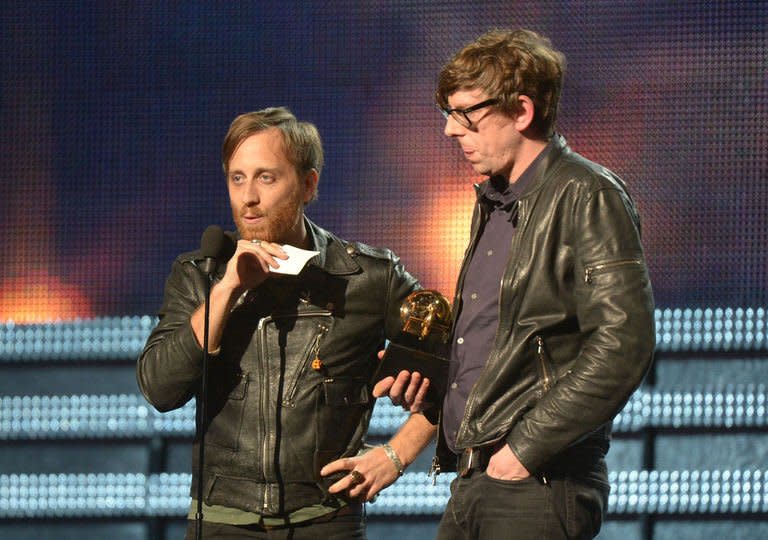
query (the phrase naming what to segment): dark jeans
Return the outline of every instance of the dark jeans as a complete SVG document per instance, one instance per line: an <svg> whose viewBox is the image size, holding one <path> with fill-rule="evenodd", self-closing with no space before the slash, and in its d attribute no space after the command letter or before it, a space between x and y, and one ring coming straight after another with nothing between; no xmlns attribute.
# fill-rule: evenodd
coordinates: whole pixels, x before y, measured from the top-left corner
<svg viewBox="0 0 768 540"><path fill-rule="evenodd" d="M608 486L599 487L578 481L568 476L548 479L547 485L533 477L518 481L508 481L491 478L484 472L476 472L466 478L457 477L451 484L451 495L438 529L437 538L441 540L495 539L544 540L580 540L592 539L598 534L608 496Z"/></svg>
<svg viewBox="0 0 768 540"><path fill-rule="evenodd" d="M361 508L357 508L352 511L342 511L335 515L305 522L290 526L271 528L266 529L257 525L243 526L204 522L202 529L202 538L208 540L231 539L229 540L248 539L275 540L366 540L365 527L365 518ZM186 532L185 540L196 540L196 525L195 521L189 521Z"/></svg>

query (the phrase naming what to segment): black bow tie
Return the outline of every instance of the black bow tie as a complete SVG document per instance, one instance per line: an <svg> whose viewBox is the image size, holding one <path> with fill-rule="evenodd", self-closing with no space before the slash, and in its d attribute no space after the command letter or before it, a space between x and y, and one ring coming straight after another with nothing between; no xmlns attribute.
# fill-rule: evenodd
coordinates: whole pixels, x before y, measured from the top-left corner
<svg viewBox="0 0 768 540"><path fill-rule="evenodd" d="M516 227L517 225L517 218L519 211L519 201L515 199L508 201L504 201L487 198L491 211L501 211L509 214L507 220L512 223Z"/></svg>
<svg viewBox="0 0 768 540"><path fill-rule="evenodd" d="M494 201L496 208L497 208L505 212L512 212L516 214L518 205L518 200L514 199L508 202L498 201Z"/></svg>

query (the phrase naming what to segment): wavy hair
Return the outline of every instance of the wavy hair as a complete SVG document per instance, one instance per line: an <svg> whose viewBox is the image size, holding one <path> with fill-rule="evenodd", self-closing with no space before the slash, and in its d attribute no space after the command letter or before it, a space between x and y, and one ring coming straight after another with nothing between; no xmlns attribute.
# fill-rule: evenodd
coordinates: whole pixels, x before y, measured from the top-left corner
<svg viewBox="0 0 768 540"><path fill-rule="evenodd" d="M493 29L483 34L460 50L440 71L435 99L441 108L448 108L448 97L458 90L482 89L489 97L499 99L499 108L510 115L520 112L519 95L529 96L536 107L532 125L541 136L550 137L554 131L566 62L563 54L552 47L550 40L532 31L523 29L513 30Z"/></svg>
<svg viewBox="0 0 768 540"><path fill-rule="evenodd" d="M238 116L233 120L225 137L222 147L222 165L225 175L228 174L229 165L233 155L241 143L250 136L257 133L274 127L280 130L282 134L287 158L293 165L300 177L314 169L320 174L324 163L324 155L321 138L315 124L298 120L286 107L273 107L257 111L245 113Z"/></svg>

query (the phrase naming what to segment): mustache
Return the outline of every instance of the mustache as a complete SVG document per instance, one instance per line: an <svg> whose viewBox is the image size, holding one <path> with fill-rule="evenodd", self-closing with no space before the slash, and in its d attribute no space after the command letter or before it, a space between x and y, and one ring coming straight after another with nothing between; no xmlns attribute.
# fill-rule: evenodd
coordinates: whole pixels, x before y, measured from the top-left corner
<svg viewBox="0 0 768 540"><path fill-rule="evenodd" d="M261 218L267 215L265 212L247 208L243 208L239 213L240 217L244 218L248 217L249 218Z"/></svg>

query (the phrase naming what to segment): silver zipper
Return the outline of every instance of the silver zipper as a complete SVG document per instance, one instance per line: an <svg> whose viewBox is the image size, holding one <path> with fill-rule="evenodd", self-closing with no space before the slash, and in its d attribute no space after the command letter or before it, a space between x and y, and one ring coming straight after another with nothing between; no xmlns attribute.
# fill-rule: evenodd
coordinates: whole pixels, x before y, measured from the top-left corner
<svg viewBox="0 0 768 540"><path fill-rule="evenodd" d="M585 283L590 284L592 283L593 275L598 272L608 269L621 266L630 265L640 265L641 261L638 259L625 259L627 260L622 260L599 264L585 267L584 278Z"/></svg>
<svg viewBox="0 0 768 540"><path fill-rule="evenodd" d="M543 378L543 387L546 392L551 388L552 377L549 371L548 360L545 349L543 338L539 335L536 336L537 350L537 354L542 368Z"/></svg>
<svg viewBox="0 0 768 540"><path fill-rule="evenodd" d="M269 470L269 463L267 458L269 447L269 433L268 429L269 421L269 417L268 413L269 409L268 389L269 385L267 379L266 368L261 372L261 395L262 423L264 427L262 450L262 470L265 480L269 478L268 474ZM320 311L311 311L298 313L283 317L268 316L260 319L257 327L259 344L261 351L261 361L260 368L267 360L266 340L263 337L266 324L278 318L315 316L320 315L330 316L332 313L326 310ZM267 487L264 494L263 507L265 513L269 508L269 488Z"/></svg>
<svg viewBox="0 0 768 540"><path fill-rule="evenodd" d="M320 324L318 327L319 332L314 339L304 356L302 364L291 386L286 393L283 404L292 408L295 404L293 400L298 384L306 370L308 365L312 362L319 352L320 344L323 338L329 329L328 326Z"/></svg>
<svg viewBox="0 0 768 540"><path fill-rule="evenodd" d="M432 478L432 485L435 486L437 482L437 477L441 472L441 468L439 459L437 455L433 456L430 469L427 476Z"/></svg>
<svg viewBox="0 0 768 540"><path fill-rule="evenodd" d="M267 379L267 375L264 363L266 356L266 345L263 336L264 328L266 323L271 321L273 317L265 317L260 320L257 327L258 332L259 346L261 350L260 356L262 361L258 364L261 369L260 378L260 390L261 404L263 433L262 454L262 470L265 480L265 489L263 503L263 509L266 513L269 508L269 493L268 470L267 455L269 443L268 438L268 405L267 392L269 385L264 383Z"/></svg>

